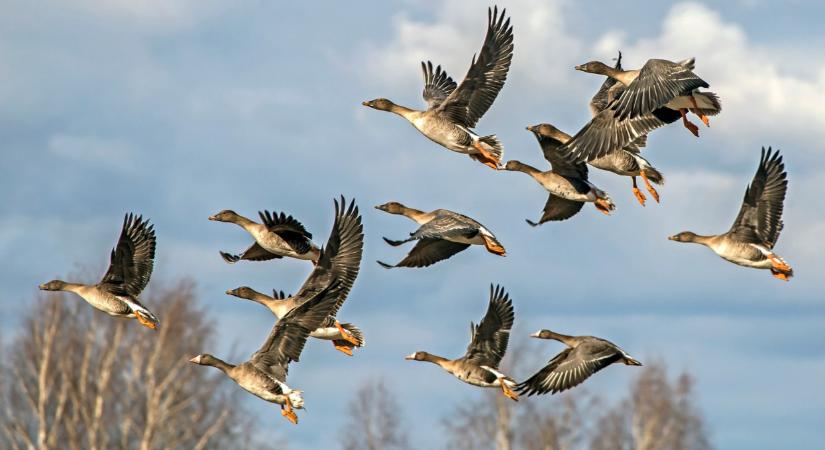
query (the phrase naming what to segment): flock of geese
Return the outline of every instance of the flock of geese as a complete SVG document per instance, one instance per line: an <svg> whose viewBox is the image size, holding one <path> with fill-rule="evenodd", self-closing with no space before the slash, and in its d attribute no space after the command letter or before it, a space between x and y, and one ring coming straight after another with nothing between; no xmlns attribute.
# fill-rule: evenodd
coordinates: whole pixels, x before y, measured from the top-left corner
<svg viewBox="0 0 825 450"><path fill-rule="evenodd" d="M631 178L634 197L644 206L647 198L637 186L637 176L657 203L660 195L650 183L663 184L663 175L639 154L650 132L681 119L685 128L698 137L698 127L687 119L688 112L697 115L704 124L722 109L717 95L699 90L709 85L694 73L694 58L678 62L650 59L640 70L622 70L620 53L614 68L596 61L576 66L578 70L607 77L590 103L593 119L572 137L547 123L526 127L534 134L551 169L543 171L512 159L502 166L502 145L495 135L479 136L472 129L490 107L505 82L513 54L513 29L504 9L490 8L485 41L460 85L431 62L422 63L425 84L423 96L429 107L421 112L379 98L362 104L402 116L432 141L492 168L524 172L550 193L541 217L530 225L569 219L589 202L606 215L616 208L609 195L588 181L588 165ZM245 362L233 365L207 353L190 358L191 363L216 367L244 389L261 399L281 405L282 416L297 424L296 410L304 407L302 391L286 385L289 363L297 362L308 338L331 341L335 349L350 356L365 343L363 332L353 324L339 322L337 315L359 274L364 236L359 207L343 197L334 201L334 221L326 244L320 248L300 221L284 213L260 212L260 224L229 209L210 216L208 220L237 224L255 240L243 253L219 252L226 263L291 258L311 261L314 269L294 296L276 290L271 297L244 285L225 293L264 305L278 319L262 347ZM590 336L569 336L544 329L530 336L562 342L567 347L533 375L520 383L500 371L499 365L506 352L515 316L512 300L501 286L491 286L488 309L478 325L471 324L471 340L464 355L452 360L419 350L405 359L433 363L467 384L498 389L515 401L522 395L557 393L576 386L611 363L642 364L610 341ZM772 250L783 227L781 218L787 182L781 155L763 147L757 172L746 190L743 204L729 232L704 237L688 231L669 237L672 241L703 244L731 263L770 271L775 277L788 281L794 270ZM149 221L130 213L125 216L119 241L111 253L111 264L99 283L91 285L54 280L40 286L41 290L74 292L96 309L114 316L132 318L152 330L160 325L159 319L137 299L151 278L156 247L155 231ZM392 247L415 241L415 247L396 265L378 262L384 268L430 266L474 245L484 246L489 253L505 256L505 248L491 231L469 216L442 209L425 212L391 201L375 208L414 220L420 227L403 240L383 239Z"/></svg>

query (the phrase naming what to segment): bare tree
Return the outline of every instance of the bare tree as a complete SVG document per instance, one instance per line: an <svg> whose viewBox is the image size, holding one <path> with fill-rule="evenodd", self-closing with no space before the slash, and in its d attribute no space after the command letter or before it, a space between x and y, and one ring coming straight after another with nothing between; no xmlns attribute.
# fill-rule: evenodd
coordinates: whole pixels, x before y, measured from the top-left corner
<svg viewBox="0 0 825 450"><path fill-rule="evenodd" d="M642 372L632 385L629 398L622 401L600 418L597 425L598 433L594 434L591 444L591 450L707 450L711 448L701 413L694 404L693 395L693 381L690 375L683 373L672 383L668 378L664 363L659 362L651 365Z"/></svg>
<svg viewBox="0 0 825 450"><path fill-rule="evenodd" d="M672 383L668 378L663 363L655 363L644 369L631 386L629 396L602 414L604 407L601 397L589 393L585 386L561 394L528 399L523 397L517 406L496 391L486 392L482 398L469 402L462 402L445 420L447 448L455 449L526 450L574 450L588 447L593 450L707 450L711 447L705 431L701 414L694 404L693 380L688 374L682 374ZM534 353L532 344L518 342L508 354L510 373L523 364L526 356Z"/></svg>
<svg viewBox="0 0 825 450"><path fill-rule="evenodd" d="M217 377L189 366L187 358L209 343L214 329L197 306L191 283L182 282L165 289L153 289L145 295L146 302L156 307L163 323L157 332L139 326L133 321L113 318L93 310L74 297L59 294L37 299L33 304L19 334L5 345L6 364L0 368L0 434L4 448L38 450L57 448L80 449L208 449L250 447L255 444L245 438L252 423L245 411L230 404L231 389Z"/></svg>
<svg viewBox="0 0 825 450"><path fill-rule="evenodd" d="M364 383L356 392L351 402L350 420L341 431L344 450L383 450L408 448L408 439L403 427L399 406L394 396L383 380L372 380Z"/></svg>

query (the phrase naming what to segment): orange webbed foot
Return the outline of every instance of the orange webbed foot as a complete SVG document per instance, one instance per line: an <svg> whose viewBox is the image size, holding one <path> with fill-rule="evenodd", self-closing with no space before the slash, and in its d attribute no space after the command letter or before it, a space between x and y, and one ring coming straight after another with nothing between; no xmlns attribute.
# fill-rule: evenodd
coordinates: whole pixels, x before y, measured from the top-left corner
<svg viewBox="0 0 825 450"><path fill-rule="evenodd" d="M153 330L157 330L157 324L149 319L143 316L140 312L137 311L133 314L135 314L135 319L142 325Z"/></svg>
<svg viewBox="0 0 825 450"><path fill-rule="evenodd" d="M353 356L353 346L346 341L342 340L334 340L333 343L335 349L343 353L348 356Z"/></svg>
<svg viewBox="0 0 825 450"><path fill-rule="evenodd" d="M632 190L635 197L640 204L644 207L646 202L646 198L644 194L636 187L633 187Z"/></svg>
<svg viewBox="0 0 825 450"><path fill-rule="evenodd" d="M350 343L355 346L358 346L360 343L350 332L343 328L341 324L336 319L335 325L344 340Z"/></svg>
<svg viewBox="0 0 825 450"><path fill-rule="evenodd" d="M512 400L517 402L519 399L519 395L507 386L503 379L500 384L504 395Z"/></svg>

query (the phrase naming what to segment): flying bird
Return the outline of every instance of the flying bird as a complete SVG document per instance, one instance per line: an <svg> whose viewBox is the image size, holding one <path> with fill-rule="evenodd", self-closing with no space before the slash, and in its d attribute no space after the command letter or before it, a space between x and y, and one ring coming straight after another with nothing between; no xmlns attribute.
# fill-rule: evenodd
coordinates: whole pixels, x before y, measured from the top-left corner
<svg viewBox="0 0 825 450"><path fill-rule="evenodd" d="M725 260L741 266L760 269L769 269L774 277L787 281L793 276L793 270L787 262L772 250L783 228L782 214L788 181L781 155L778 150L772 153L772 149L763 147L759 166L751 183L746 190L741 208L730 230L725 233L717 235L702 236L689 231L685 231L669 237L671 241L694 243L706 246Z"/></svg>
<svg viewBox="0 0 825 450"><path fill-rule="evenodd" d="M641 148L646 146L647 140L647 135L643 135L623 148L615 149L604 156L587 161L588 165L596 168L614 173L618 175L631 177L632 183L632 192L639 203L644 207L646 202L646 196L638 189L636 177L641 177L648 191L658 204L660 197L658 192L651 184L651 182L660 185L664 184L664 176L649 161L641 156ZM607 76L601 87L592 98L589 105L593 118L606 109L611 99L616 93L612 91L618 82L613 78ZM560 145L566 144L572 137L557 129ZM622 70L621 60L622 55L620 51L614 69Z"/></svg>
<svg viewBox="0 0 825 450"><path fill-rule="evenodd" d="M188 360L195 364L216 367L243 389L263 400L281 405L281 414L295 425L299 421L294 409L304 409L303 391L292 388L286 384L289 363L298 361L307 339L312 331L317 329L335 310L342 287L341 281L335 279L320 291L315 293L312 298L288 312L276 322L264 344L248 361L235 365L226 362L210 354L200 354Z"/></svg>
<svg viewBox="0 0 825 450"><path fill-rule="evenodd" d="M570 336L561 334L548 330L542 330L530 336L537 338L556 340L565 344L567 348L550 360L547 365L531 377L517 385L516 390L521 394L530 396L536 394L556 393L575 387L597 372L614 363L622 363L626 365L641 366L642 364L613 343L601 338L590 336Z"/></svg>
<svg viewBox="0 0 825 450"><path fill-rule="evenodd" d="M513 36L509 18L505 19L506 9L498 12L497 8L488 9L488 25L487 32L481 51L474 57L465 79L458 85L438 65L434 70L431 61L421 62L425 84L423 96L429 107L423 112L395 104L391 101L383 98L362 102L364 106L397 114L403 117L428 138L450 150L468 155L473 159L495 169L499 169L503 148L496 135L480 136L471 130L490 107L504 85L513 55Z"/></svg>
<svg viewBox="0 0 825 450"><path fill-rule="evenodd" d="M585 163L571 163L562 158L558 150L560 144L558 130L547 124L526 127L535 136L551 169L543 172L534 167L516 160L508 161L504 170L521 172L530 176L544 188L549 194L543 213L537 223L527 219L528 224L535 227L549 221L559 221L568 219L580 211L585 202L592 202L598 211L608 215L615 207L607 193L598 188L588 181L588 170Z"/></svg>
<svg viewBox="0 0 825 450"><path fill-rule="evenodd" d="M422 351L416 352L404 358L408 360L426 361L437 365L461 381L478 387L491 388L497 387L501 389L504 395L517 402L518 396L512 389L516 384L514 380L500 372L498 367L507 350L510 333L514 320L514 312L512 302L502 287L490 285L490 299L487 311L479 325L471 324L471 341L464 356L451 360Z"/></svg>
<svg viewBox="0 0 825 450"><path fill-rule="evenodd" d="M153 226L139 216L130 213L125 216L120 237L116 246L111 252L109 268L99 283L91 285L54 280L40 285L39 289L49 291L65 291L77 294L93 307L115 317L135 318L140 324L155 330L159 325L159 319L139 301L138 297L150 280L155 255L156 239Z"/></svg>
<svg viewBox="0 0 825 450"><path fill-rule="evenodd" d="M280 214L267 211L258 212L263 223L257 223L231 210L224 210L209 217L209 221L215 221L233 223L241 227L249 233L255 241L251 246L240 255L236 255L221 251L220 254L224 261L231 264L241 260L258 261L264 261L278 258L289 257L317 262L321 250L311 241L312 236L298 220L281 212Z"/></svg>
<svg viewBox="0 0 825 450"><path fill-rule="evenodd" d="M505 256L506 250L491 231L475 220L467 216L445 209L437 209L427 213L411 208L397 202L390 202L374 208L392 214L402 215L420 224L419 228L406 239L402 240L391 240L385 237L384 241L393 246L398 246L411 241L417 241L415 246L404 259L395 265L391 265L378 261L383 268L404 267L426 267L448 258L472 245L483 245L491 253L501 256Z"/></svg>
<svg viewBox="0 0 825 450"><path fill-rule="evenodd" d="M338 302L334 310L340 310L359 272L363 246L363 228L358 208L353 200L347 208L343 196L340 202L334 201L335 213L334 223L321 258L316 266L296 295L288 296L281 292L274 291L271 297L244 286L225 292L229 295L259 303L266 307L279 319L283 317L290 311L310 299L333 279L339 280L341 284ZM315 329L311 331L310 336L319 339L331 341L336 349L350 356L354 347L364 347L365 342L362 331L352 324L339 322L333 313Z"/></svg>
<svg viewBox="0 0 825 450"><path fill-rule="evenodd" d="M709 126L708 116L717 114L722 110L717 94L698 91L709 84L692 72L695 67L695 58L677 62L651 58L640 70L624 70L612 68L599 61L592 61L575 67L576 70L607 76L618 81L608 90L608 104L565 145L559 149L566 159L573 161L589 161L611 152L618 148L623 148L656 129L682 118L684 126L698 137L698 127L687 119L688 111L697 114L704 123Z"/></svg>

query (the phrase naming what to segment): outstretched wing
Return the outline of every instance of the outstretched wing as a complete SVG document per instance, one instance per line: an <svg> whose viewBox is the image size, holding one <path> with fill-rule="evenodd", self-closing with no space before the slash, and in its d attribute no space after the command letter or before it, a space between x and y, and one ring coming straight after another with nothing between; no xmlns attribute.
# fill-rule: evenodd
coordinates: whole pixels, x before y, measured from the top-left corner
<svg viewBox="0 0 825 450"><path fill-rule="evenodd" d="M642 116L662 107L675 98L689 93L701 87L710 87L707 83L692 72L693 59L677 63L669 61L658 59L651 59L643 66L635 80L627 87L618 100L608 107L615 111L618 119L632 118Z"/></svg>
<svg viewBox="0 0 825 450"><path fill-rule="evenodd" d="M110 265L100 284L111 292L136 297L143 291L150 279L153 269L153 260L155 255L156 239L153 227L148 221L139 216L130 213L125 216L120 237L116 247L111 251Z"/></svg>
<svg viewBox="0 0 825 450"><path fill-rule="evenodd" d="M585 203L567 199L549 193L548 199L544 207L543 213L538 222L526 220L528 224L534 227L538 226L548 221L562 221L568 219L578 213L582 208Z"/></svg>
<svg viewBox="0 0 825 450"><path fill-rule="evenodd" d="M489 109L505 82L512 58L513 50L513 36L509 18L505 19L506 10L502 10L500 16L496 7L488 10L488 28L484 43L479 54L475 56L468 72L461 84L439 105L439 110L451 121L462 125L468 128L473 128L481 117Z"/></svg>
<svg viewBox="0 0 825 450"><path fill-rule="evenodd" d="M552 171L562 176L587 180L588 176L588 171L586 163L582 162L571 162L566 159L562 150L561 150L565 143L558 139L542 134L535 134L545 158L551 166Z"/></svg>
<svg viewBox="0 0 825 450"><path fill-rule="evenodd" d="M288 364L293 361L298 361L303 348L310 333L319 327L334 309L337 302L341 284L338 279L333 281L307 301L290 311L277 321L263 345L251 358L252 363L261 370L277 378L285 374Z"/></svg>
<svg viewBox="0 0 825 450"><path fill-rule="evenodd" d="M299 304L314 296L316 292L323 290L333 279L339 279L341 284L339 291L339 302L333 310L333 316L342 305L359 273L363 247L363 227L361 221L361 216L354 200L346 207L346 201L342 195L339 201L334 201L335 217L330 235L315 268L299 290L295 297L297 303Z"/></svg>
<svg viewBox="0 0 825 450"><path fill-rule="evenodd" d="M431 61L421 62L425 84L423 92L423 97L428 105L428 109L433 109L438 107L456 88L456 83L452 78L447 75L446 71L442 70L440 65L434 69Z"/></svg>
<svg viewBox="0 0 825 450"><path fill-rule="evenodd" d="M514 312L512 303L507 294L502 287L490 285L490 300L487 312L478 326L471 324L472 338L465 354L464 359L477 365L485 365L493 368L497 368L506 351L509 342L510 330L514 321Z"/></svg>
<svg viewBox="0 0 825 450"><path fill-rule="evenodd" d="M597 115L589 122L563 146L559 148L559 153L564 159L573 162L591 161L615 150L624 148L656 129L678 120L681 116L679 112L664 107L635 117L619 120L615 111L610 108L604 110Z"/></svg>
<svg viewBox="0 0 825 450"><path fill-rule="evenodd" d="M763 146L760 160L760 164L752 181L746 190L741 209L730 231L731 236L740 241L761 244L772 250L783 227L782 217L784 199L787 191L787 181L782 158L778 151L772 153L770 146L766 151Z"/></svg>
<svg viewBox="0 0 825 450"><path fill-rule="evenodd" d="M516 389L519 393L528 395L552 393L557 393L575 387L600 370L621 359L622 355L620 351L614 347L600 342L581 344L574 348L568 348L564 350L551 360L545 367L528 379L519 384Z"/></svg>
<svg viewBox="0 0 825 450"><path fill-rule="evenodd" d="M275 233L280 237L293 249L298 253L302 254L311 250L311 244L312 234L307 231L301 223L290 215L286 215L284 212L276 213L265 210L259 211L259 215L265 227L271 232Z"/></svg>
<svg viewBox="0 0 825 450"><path fill-rule="evenodd" d="M391 265L378 261L381 266L385 268L404 267L426 267L438 262L449 258L457 253L469 248L470 244L458 243L436 238L424 238L419 240L414 247L405 258L395 265Z"/></svg>

